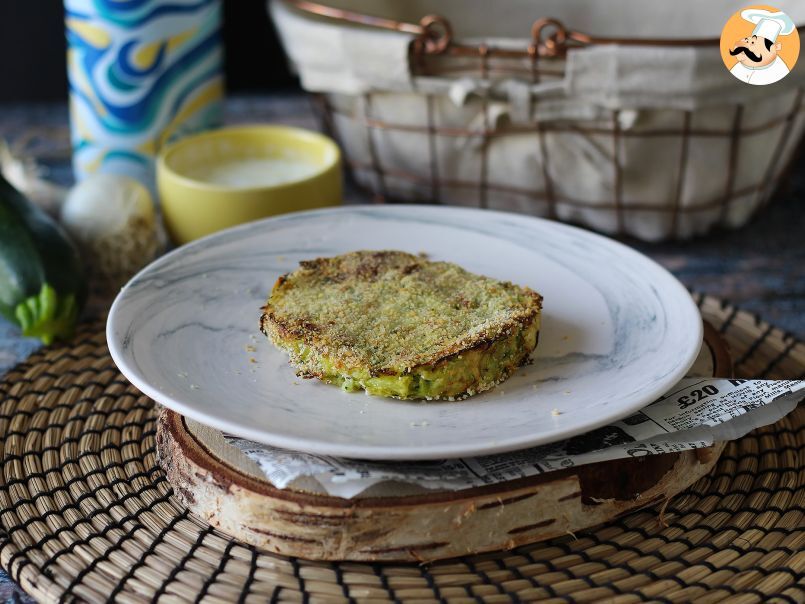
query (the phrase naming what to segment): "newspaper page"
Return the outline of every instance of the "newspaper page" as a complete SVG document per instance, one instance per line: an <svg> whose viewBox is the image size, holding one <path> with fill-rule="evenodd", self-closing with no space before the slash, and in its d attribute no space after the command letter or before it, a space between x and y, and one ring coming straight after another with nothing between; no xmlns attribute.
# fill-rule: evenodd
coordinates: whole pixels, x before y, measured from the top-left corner
<svg viewBox="0 0 805 604"><path fill-rule="evenodd" d="M227 435L226 440L257 463L269 481L278 488L285 488L301 477L313 478L330 495L346 498L355 497L373 485L387 481L402 482L430 489L457 490L492 484L575 466L617 459L680 451L710 446L717 441L736 439L756 428L774 423L792 411L805 396L805 381L776 381L702 378L686 378L660 399L624 419L561 442L512 452L468 458L406 462L365 461L307 454L278 448Z"/></svg>

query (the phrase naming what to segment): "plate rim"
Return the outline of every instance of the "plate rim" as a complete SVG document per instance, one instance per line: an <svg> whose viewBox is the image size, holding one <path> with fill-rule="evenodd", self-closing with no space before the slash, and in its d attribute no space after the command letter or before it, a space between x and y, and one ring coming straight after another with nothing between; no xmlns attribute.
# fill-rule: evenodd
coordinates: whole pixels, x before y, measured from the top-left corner
<svg viewBox="0 0 805 604"><path fill-rule="evenodd" d="M703 322L700 311L689 291L670 271L648 256L613 238L572 225L525 214L468 207L415 204L371 205L346 205L288 213L245 223L219 231L180 246L161 256L138 271L117 294L107 314L105 333L110 355L118 369L136 388L154 401L194 420L235 436L271 446L312 454L371 460L435 460L489 455L510 452L561 441L606 425L637 411L658 398L684 377L697 358L703 342ZM521 437L501 444L496 442L477 446L471 451L454 445L442 449L437 446L413 447L337 443L269 433L270 439L266 439L266 432L216 418L195 410L193 406L160 391L139 376L137 371L127 366L120 344L114 336L114 320L119 313L123 298L131 286L144 274L167 263L175 256L186 253L213 240L246 230L258 228L262 225L310 216L356 211L374 212L398 211L476 213L490 214L503 218L537 222L567 231L575 236L587 237L617 248L619 252L632 256L665 276L684 302L698 319L689 329L694 329L698 343L672 373L659 383L669 381L668 385L654 387L640 402L621 408L618 412L585 425L584 430L565 429L549 439Z"/></svg>

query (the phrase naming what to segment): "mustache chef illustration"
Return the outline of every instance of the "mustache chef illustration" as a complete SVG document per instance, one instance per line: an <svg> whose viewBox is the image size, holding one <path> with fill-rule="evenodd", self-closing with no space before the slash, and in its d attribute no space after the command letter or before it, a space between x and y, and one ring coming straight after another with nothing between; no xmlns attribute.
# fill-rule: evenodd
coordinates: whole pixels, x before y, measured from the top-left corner
<svg viewBox="0 0 805 604"><path fill-rule="evenodd" d="M738 62L729 71L737 78L752 85L764 85L778 81L789 73L789 68L778 53L782 48L782 43L777 42L778 36L786 36L794 31L795 25L789 17L781 12L773 12L761 9L745 9L741 14L742 18L756 25L750 36L737 40L730 51L730 55L736 58Z"/></svg>

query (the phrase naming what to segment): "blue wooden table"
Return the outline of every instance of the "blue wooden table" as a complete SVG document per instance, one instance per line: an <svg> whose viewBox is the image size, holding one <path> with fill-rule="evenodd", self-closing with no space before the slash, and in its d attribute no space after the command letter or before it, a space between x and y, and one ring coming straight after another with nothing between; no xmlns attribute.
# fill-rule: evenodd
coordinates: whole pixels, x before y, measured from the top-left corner
<svg viewBox="0 0 805 604"><path fill-rule="evenodd" d="M722 231L689 242L652 244L629 240L623 240L662 264L690 288L725 299L757 314L800 339L805 337L805 207L805 155L795 162L790 181L778 191L771 205L751 224L737 231ZM68 112L65 104L4 106L0 112L0 137L16 146L23 146L47 170L49 178L65 185L70 183ZM276 122L316 129L318 125L309 100L298 92L264 97L240 97L227 100L227 121L231 123L246 122ZM0 319L0 375L38 347L37 341L20 337L12 325ZM17 602L32 601L0 570L0 601ZM354 187L347 186L346 200L353 203L367 202L370 198Z"/></svg>

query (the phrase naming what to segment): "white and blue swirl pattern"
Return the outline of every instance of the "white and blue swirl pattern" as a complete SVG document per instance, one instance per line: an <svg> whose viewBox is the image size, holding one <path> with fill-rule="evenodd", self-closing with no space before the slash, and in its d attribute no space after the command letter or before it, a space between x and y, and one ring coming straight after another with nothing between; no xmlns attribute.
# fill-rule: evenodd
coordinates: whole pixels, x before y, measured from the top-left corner
<svg viewBox="0 0 805 604"><path fill-rule="evenodd" d="M188 133L209 128L220 124L223 90L220 0L65 0L73 155L73 165L77 181L96 171L124 173L152 185L154 155L164 143Z"/></svg>
<svg viewBox="0 0 805 604"><path fill-rule="evenodd" d="M346 457L385 459L428 459L474 455L517 449L567 438L628 415L658 397L682 378L697 356L702 336L700 316L687 291L670 274L650 260L623 245L579 229L544 220L497 212L428 206L391 206L383 207L350 207L293 214L241 226L189 244L162 258L134 278L114 303L106 329L110 350L119 368L137 387L156 400L196 420L249 439L281 447ZM278 275L296 269L300 260L358 249L401 249L460 264L471 271L529 286L544 295L543 325L534 362L491 391L458 403L415 403L343 393L336 387L296 378L285 354L275 349L258 331L259 310Z"/></svg>

